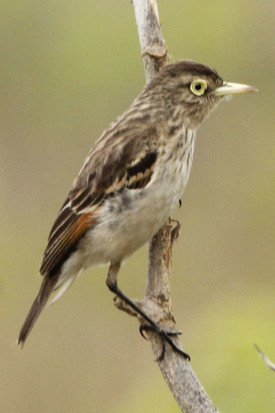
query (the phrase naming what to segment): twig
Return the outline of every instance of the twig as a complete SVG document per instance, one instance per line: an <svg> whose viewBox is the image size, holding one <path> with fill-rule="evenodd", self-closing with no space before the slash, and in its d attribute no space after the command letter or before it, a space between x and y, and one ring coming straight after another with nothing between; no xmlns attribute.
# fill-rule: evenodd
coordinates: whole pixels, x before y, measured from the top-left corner
<svg viewBox="0 0 275 413"><path fill-rule="evenodd" d="M272 362L262 351L258 346L256 343L253 343L260 356L261 356L265 363L271 370L275 371L275 363Z"/></svg>
<svg viewBox="0 0 275 413"><path fill-rule="evenodd" d="M150 242L149 252L146 296L141 302L137 302L147 314L167 330L172 331L177 331L175 319L171 311L170 270L173 243L179 233L180 224L173 225L171 219L163 226ZM165 357L157 363L181 410L186 413L217 413L217 410L207 395L192 369L189 361L166 345ZM156 0L132 0L135 14L147 82L151 80L155 73L163 67L167 60L167 52L160 25ZM160 340L156 334L148 332L147 336L151 343L154 354L157 360L161 352L162 348ZM135 316L120 300L116 300L117 307ZM178 338L173 338L176 345L181 348Z"/></svg>

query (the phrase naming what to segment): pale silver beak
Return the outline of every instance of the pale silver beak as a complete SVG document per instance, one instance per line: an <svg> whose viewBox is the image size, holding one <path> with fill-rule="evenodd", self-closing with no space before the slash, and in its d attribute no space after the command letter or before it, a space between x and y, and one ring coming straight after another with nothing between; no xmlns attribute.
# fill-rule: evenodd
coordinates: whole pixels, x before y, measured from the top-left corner
<svg viewBox="0 0 275 413"><path fill-rule="evenodd" d="M236 83L224 82L222 86L216 89L211 93L217 96L222 96L232 94L237 94L249 92L259 92L257 91L259 90L252 86L241 84Z"/></svg>

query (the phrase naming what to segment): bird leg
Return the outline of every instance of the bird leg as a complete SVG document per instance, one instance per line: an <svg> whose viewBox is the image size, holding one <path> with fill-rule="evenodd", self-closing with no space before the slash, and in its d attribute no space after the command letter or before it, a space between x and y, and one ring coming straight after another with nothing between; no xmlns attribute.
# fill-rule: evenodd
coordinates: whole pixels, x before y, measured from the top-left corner
<svg viewBox="0 0 275 413"><path fill-rule="evenodd" d="M160 338L162 346L162 350L160 355L157 360L158 361L164 360L165 352L165 341L171 346L173 350L179 353L186 359L190 360L190 356L174 344L171 337L182 333L178 331L173 332L167 331L161 326L156 323L140 308L129 298L120 290L117 284L117 278L120 267L120 262L115 263L111 263L108 272L107 276L106 283L109 289L121 299L125 302L148 323L141 323L139 330L142 335L145 339L144 332L147 331L155 332Z"/></svg>

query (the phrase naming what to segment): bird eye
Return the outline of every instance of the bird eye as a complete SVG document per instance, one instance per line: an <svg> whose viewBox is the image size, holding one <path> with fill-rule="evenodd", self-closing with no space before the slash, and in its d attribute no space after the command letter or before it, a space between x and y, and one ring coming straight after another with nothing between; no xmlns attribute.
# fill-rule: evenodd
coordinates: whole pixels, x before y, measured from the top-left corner
<svg viewBox="0 0 275 413"><path fill-rule="evenodd" d="M207 88L207 82L203 79L197 79L193 81L190 86L190 89L194 95L199 96L203 95Z"/></svg>

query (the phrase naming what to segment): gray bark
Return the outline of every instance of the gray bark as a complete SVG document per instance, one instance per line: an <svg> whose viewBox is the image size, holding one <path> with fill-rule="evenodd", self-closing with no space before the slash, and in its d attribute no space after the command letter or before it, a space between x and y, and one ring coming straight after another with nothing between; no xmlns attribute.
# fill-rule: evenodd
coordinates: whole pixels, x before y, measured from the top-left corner
<svg viewBox="0 0 275 413"><path fill-rule="evenodd" d="M149 246L148 269L146 295L144 299L136 302L147 314L168 331L177 331L176 322L171 310L170 272L173 242L178 238L180 225L169 219L166 223L152 239ZM189 413L214 413L218 412L206 393L192 369L190 362L166 344L165 358L157 363L166 381L182 412ZM167 63L167 51L161 30L156 0L132 0L135 14L146 78L148 83L156 73ZM148 332L147 336L151 343L153 352L156 360L161 353L162 346L159 338L156 334ZM137 315L120 300L115 299L116 306L132 315ZM178 347L182 348L178 337L172 339ZM142 319L138 317L141 323Z"/></svg>

